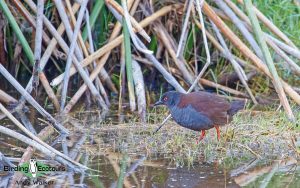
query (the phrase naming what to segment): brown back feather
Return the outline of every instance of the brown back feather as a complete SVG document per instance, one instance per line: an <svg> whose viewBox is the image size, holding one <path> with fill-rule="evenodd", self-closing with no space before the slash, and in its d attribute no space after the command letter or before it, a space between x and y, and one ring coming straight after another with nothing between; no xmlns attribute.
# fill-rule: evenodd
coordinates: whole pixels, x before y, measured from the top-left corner
<svg viewBox="0 0 300 188"><path fill-rule="evenodd" d="M179 108L183 108L188 106L189 105L190 105L199 112L207 116L212 120L215 125L223 125L227 123L228 123L228 113L227 113L230 108L230 103L228 102L224 99L214 94L209 93L201 91L197 92L195 92L187 94L183 94L181 97L181 101L178 105Z"/></svg>

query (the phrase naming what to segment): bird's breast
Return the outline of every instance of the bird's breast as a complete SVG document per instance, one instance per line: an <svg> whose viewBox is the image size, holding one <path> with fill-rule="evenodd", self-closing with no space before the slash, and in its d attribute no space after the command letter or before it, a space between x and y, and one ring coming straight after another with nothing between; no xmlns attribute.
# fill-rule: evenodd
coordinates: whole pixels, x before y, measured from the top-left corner
<svg viewBox="0 0 300 188"><path fill-rule="evenodd" d="M190 105L184 108L172 107L174 108L170 109L172 117L178 124L186 128L188 128L197 131L211 129L209 128L213 127L213 122L206 116L200 112L198 112Z"/></svg>

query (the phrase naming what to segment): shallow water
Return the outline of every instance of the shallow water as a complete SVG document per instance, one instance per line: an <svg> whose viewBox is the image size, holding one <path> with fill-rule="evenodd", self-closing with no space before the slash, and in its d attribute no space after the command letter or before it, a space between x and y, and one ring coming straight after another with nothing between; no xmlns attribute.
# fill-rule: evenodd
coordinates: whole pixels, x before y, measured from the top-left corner
<svg viewBox="0 0 300 188"><path fill-rule="evenodd" d="M228 175L227 171L222 169L217 166L205 164L200 165L196 165L190 168L186 167L177 167L170 164L170 159L142 160L146 158L142 157L134 161L126 168L125 175L125 185L129 187L199 187L239 187ZM92 165L97 165L100 163L99 167L100 171L99 176L92 177L86 178L86 183L90 186L98 186L102 184L105 187L114 187L117 183L120 170L115 167L119 165L118 161L108 159L109 156L98 158L98 163ZM99 181L98 184L95 180L96 177Z"/></svg>
<svg viewBox="0 0 300 188"><path fill-rule="evenodd" d="M217 150L223 147L215 143L214 138L215 135L210 136L199 145L194 145L190 143L194 141L196 135L190 131L182 130L180 127L172 128L172 132L164 130L160 131L157 136L152 136L151 131L156 127L140 126L133 125L125 127L120 126L100 125L94 119L83 116L87 119L83 123L78 121L77 124L73 122L74 127L79 126L81 131L92 137L94 139L89 138L87 142L80 150L81 156L80 162L84 164L86 159L86 165L92 169L97 170L86 174L67 172L50 172L35 179L34 178L24 177L20 183L19 187L25 187L21 184L29 184L31 188L36 181L47 183L52 187L112 187L136 187L140 188L181 187L202 187L206 188L231 187L258 187L279 188L283 187L300 188L300 170L298 162L294 158L280 157L274 157L283 159L278 161L263 159L252 159L239 165L226 165L225 161L219 160L219 157L212 157L209 163L201 162L205 151L205 145L217 146L210 150ZM16 165L23 152L18 150L17 146L27 147L14 139L1 135L0 140L0 152L7 157L14 157ZM11 177L10 173L0 171L0 188L6 186ZM198 150L198 152L190 156L198 158L193 162L189 163L186 155L183 155L186 150ZM53 161L45 160L41 160L43 157L35 156L37 160L50 166L56 165ZM81 133L71 138L70 142L76 143L81 137ZM0 167L4 166L0 159ZM184 139L186 144L181 144ZM59 144L56 148L61 149ZM235 166L234 168L225 166ZM79 129L72 131L77 132ZM84 131L81 127L85 127Z"/></svg>
<svg viewBox="0 0 300 188"><path fill-rule="evenodd" d="M59 173L52 173L39 177L36 179L25 177L21 183L31 181L29 185L33 186L34 181L47 182L52 186L59 187L67 186L68 187L111 187L109 188L118 187L118 182L124 182L123 187L143 187L148 188L173 187L177 188L188 187L198 188L241 187L258 187L279 188L283 187L296 188L300 187L300 168L292 161L277 161L261 163L244 171L240 169L224 169L216 163L210 164L199 164L188 167L176 167L172 159L166 158L156 158L148 159L144 156L128 156L127 154L109 153L109 154L98 156L90 156L88 166L98 171L88 173L83 176L80 173L75 175L67 172ZM0 173L0 188L11 177L8 173ZM81 177L84 177L81 184Z"/></svg>
<svg viewBox="0 0 300 188"><path fill-rule="evenodd" d="M168 159L148 159L143 156L135 157L134 159L125 155L112 154L114 155L98 156L93 156L93 157L88 166L99 171L86 174L85 175L83 183L80 185L80 174L71 175L74 178L68 178L68 173L60 173L39 177L38 181L43 182L41 181L47 182L58 187L64 186L71 187L118 187L118 181L124 181L124 187L179 187L177 188L186 187L202 187L207 188L230 187L262 187L279 188L284 187L297 188L300 184L300 172L296 165L289 165L284 167L284 169L279 166L273 173L270 169L270 165L257 166L236 176L232 177L231 176L232 171L223 169L215 164L200 164L189 167L178 167L174 166L172 160ZM7 174L1 172L0 177L0 186L11 177ZM119 172L124 175L124 180L120 180ZM32 185L38 179L29 179ZM122 168L122 163L126 164L125 168ZM27 182L23 178L22 182Z"/></svg>
<svg viewBox="0 0 300 188"><path fill-rule="evenodd" d="M218 166L206 164L196 165L192 167L177 167L171 164L172 162L168 159L163 159L147 160L143 156L131 162L128 161L126 167L122 170L120 163L125 158L118 159L108 155L106 156L100 156L94 157L89 166L99 171L90 174L86 174L83 184L79 185L80 179L80 175L78 174L74 176L74 182L75 186L94 187L117 187L118 181L120 181L119 176L120 172L124 174L124 186L127 187L197 187L239 187L229 175L227 171L220 168ZM56 177L53 184L57 186L61 186L65 185L70 186L70 179L66 178ZM54 181L48 177L39 177L40 181L43 179L48 182ZM7 174L3 174L0 178L0 182L8 178ZM62 175L61 172L55 175Z"/></svg>
<svg viewBox="0 0 300 188"><path fill-rule="evenodd" d="M93 159L92 163L89 166L100 171L95 175L87 176L84 182L88 187L117 187L118 181L121 181L119 174L124 174L124 186L127 187L173 187L177 188L188 187L198 188L241 187L264 187L277 188L286 187L295 188L300 187L300 170L296 163L290 161L274 162L265 162L258 164L252 168L234 175L234 170L232 169L228 170L221 167L217 164L199 164L188 167L176 167L171 159L148 159L143 156L128 161L127 155L114 155L99 156ZM126 168L122 170L122 162L127 161Z"/></svg>

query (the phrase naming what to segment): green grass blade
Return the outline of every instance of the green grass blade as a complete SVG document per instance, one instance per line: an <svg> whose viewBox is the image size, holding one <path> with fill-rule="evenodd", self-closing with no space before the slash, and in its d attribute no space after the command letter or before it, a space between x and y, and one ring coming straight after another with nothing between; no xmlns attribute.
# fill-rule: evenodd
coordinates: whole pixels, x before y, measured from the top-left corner
<svg viewBox="0 0 300 188"><path fill-rule="evenodd" d="M104 0L96 0L96 2L91 13L89 23L90 21L91 30L94 27L96 20L97 19L104 4ZM86 25L82 34L82 37L85 42L86 40L88 35L87 31L87 27Z"/></svg>
<svg viewBox="0 0 300 188"><path fill-rule="evenodd" d="M130 37L127 25L126 24L125 20L123 20L123 30L124 38L125 54L125 58L126 72L128 88L129 96L130 101L135 101L134 87L132 71L132 59Z"/></svg>
<svg viewBox="0 0 300 188"><path fill-rule="evenodd" d="M186 44L184 51L184 54L183 55L186 61L189 61L193 52L192 49L193 51L194 43L194 38L192 30L190 30Z"/></svg>
<svg viewBox="0 0 300 188"><path fill-rule="evenodd" d="M150 48L148 49L154 52L156 52L157 48L157 38L155 35L151 37L151 41L148 48Z"/></svg>
<svg viewBox="0 0 300 188"><path fill-rule="evenodd" d="M13 59L13 52L14 54L12 43L13 45L13 40L11 32L11 28L9 25L6 29L6 37L7 43L6 41L7 47L7 49L9 61L12 61Z"/></svg>
<svg viewBox="0 0 300 188"><path fill-rule="evenodd" d="M273 83L275 87L275 89L286 112L290 120L295 120L293 113L288 101L284 90L275 66L270 52L265 39L261 28L257 17L253 9L252 0L244 0L245 6L245 8L251 22L252 27L258 43L260 46L266 63L273 77Z"/></svg>
<svg viewBox="0 0 300 188"><path fill-rule="evenodd" d="M125 154L123 157L122 161L121 162L121 166L118 180L117 187L118 188L122 188L123 186L124 179L125 177L127 162L128 156Z"/></svg>
<svg viewBox="0 0 300 188"><path fill-rule="evenodd" d="M29 60L32 65L34 64L34 55L26 39L20 29L14 17L10 11L8 7L4 1L5 0L0 0L0 7L4 13L7 19L20 42L23 48L25 53Z"/></svg>

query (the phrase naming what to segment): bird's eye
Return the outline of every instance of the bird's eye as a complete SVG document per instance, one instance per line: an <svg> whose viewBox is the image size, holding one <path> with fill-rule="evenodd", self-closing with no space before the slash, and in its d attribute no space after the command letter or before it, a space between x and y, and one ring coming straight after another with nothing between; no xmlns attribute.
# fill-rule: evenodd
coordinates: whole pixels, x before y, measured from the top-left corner
<svg viewBox="0 0 300 188"><path fill-rule="evenodd" d="M168 97L164 97L164 99L162 100L167 101L168 99Z"/></svg>

